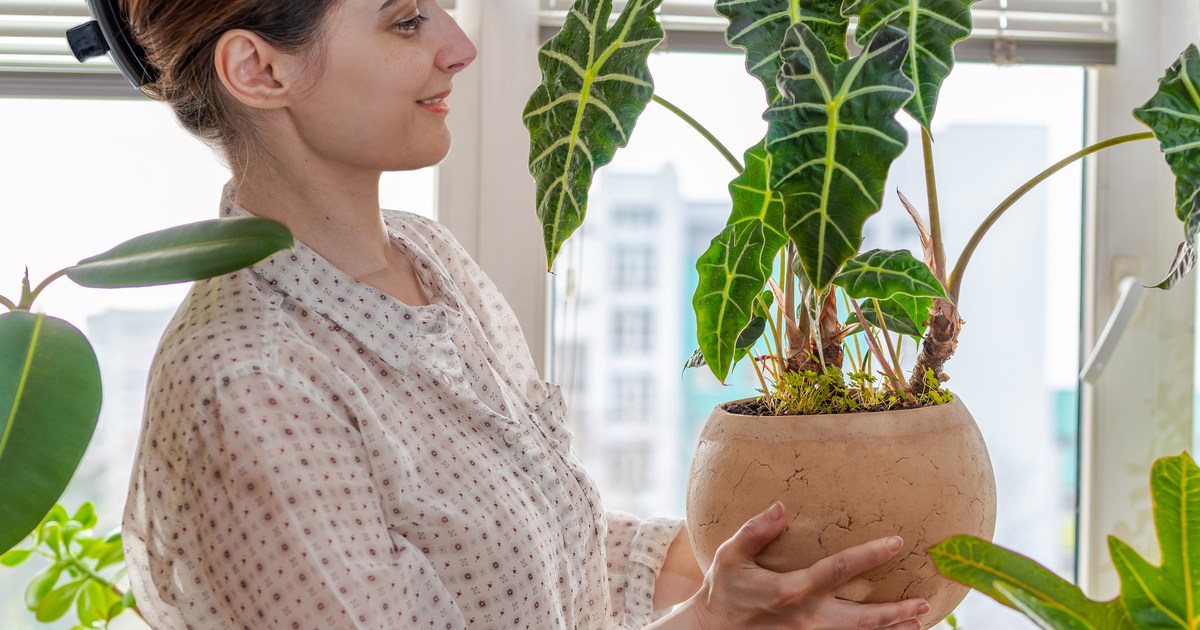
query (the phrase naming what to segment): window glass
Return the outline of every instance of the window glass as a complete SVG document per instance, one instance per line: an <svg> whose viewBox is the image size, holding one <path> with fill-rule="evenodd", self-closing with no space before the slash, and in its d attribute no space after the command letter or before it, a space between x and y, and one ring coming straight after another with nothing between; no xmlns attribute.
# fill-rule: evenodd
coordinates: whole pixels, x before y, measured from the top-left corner
<svg viewBox="0 0 1200 630"><path fill-rule="evenodd" d="M722 386L704 370L680 371L696 347L692 297L696 284L695 261L724 226L728 214L727 187L735 172L700 136L660 107L651 104L626 148L600 175L591 198L587 224L566 247L555 277L553 374L565 387L577 437L576 448L596 476L608 508L682 517L687 473L698 432L715 404L756 395L757 379L745 364ZM997 474L999 498L998 543L1025 552L1070 578L1074 571L1078 405L1076 383L1078 364L1082 170L1073 167L1029 195L996 226L970 266L960 304L966 323L957 356L949 363L950 387L967 403L982 428ZM1045 167L1083 146L1084 70L1058 67L1007 67L961 64L945 87L934 131L947 254L954 260L980 221L1010 192ZM761 87L744 72L740 56L656 52L651 61L659 95L688 111L739 155L765 134ZM883 210L867 224L865 248L919 248L916 230L894 194L901 190L921 208L927 206L917 126L906 119L911 147L893 169ZM653 412L646 426L617 423L610 417L623 402L622 393L605 391L644 378ZM1026 621L973 594L962 609L961 621L973 629L1028 627ZM627 286L604 276L621 272L621 263L611 259L648 244L654 253L651 275L641 286ZM632 307L644 305L654 328L636 351ZM627 460L637 448L647 449L650 464L643 470ZM636 468L625 475L615 471L625 464Z"/></svg>
<svg viewBox="0 0 1200 630"><path fill-rule="evenodd" d="M0 100L0 184L0 295L18 296L22 271L27 266L35 283L58 270L140 234L178 224L216 218L222 188L230 175L209 149L178 127L169 109L152 101ZM157 341L188 286L110 291L83 289L64 279L50 287L35 308L73 323L88 335L96 350L104 384L104 408L94 440L63 501L71 511L85 500L95 501L103 531L119 525L140 424L147 372ZM381 196L383 207L405 209L433 216L434 172L385 175ZM25 609L22 594L38 563L30 562L18 570L0 569L0 627L12 630L43 628Z"/></svg>

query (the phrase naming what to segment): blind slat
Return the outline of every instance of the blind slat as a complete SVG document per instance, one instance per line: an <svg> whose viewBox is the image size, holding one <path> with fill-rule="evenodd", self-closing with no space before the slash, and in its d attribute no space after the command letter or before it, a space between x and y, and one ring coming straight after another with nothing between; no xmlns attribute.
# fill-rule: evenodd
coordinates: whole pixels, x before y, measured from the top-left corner
<svg viewBox="0 0 1200 630"><path fill-rule="evenodd" d="M972 10L975 27L972 37L958 46L959 55L963 60L1004 62L1104 64L1115 64L1117 39L1115 16L1116 0L982 0L974 5ZM712 0L664 0L660 13L660 19L668 33L665 49L685 51L728 51L723 35L727 22L714 11ZM571 0L540 0L542 35L546 39L564 24ZM614 16L625 4L625 0L617 0L614 4Z"/></svg>

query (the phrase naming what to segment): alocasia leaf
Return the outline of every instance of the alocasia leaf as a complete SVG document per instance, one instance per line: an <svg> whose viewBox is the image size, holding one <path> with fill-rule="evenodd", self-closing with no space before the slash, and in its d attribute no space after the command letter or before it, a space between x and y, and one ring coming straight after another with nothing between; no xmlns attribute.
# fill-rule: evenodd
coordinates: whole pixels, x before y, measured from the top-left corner
<svg viewBox="0 0 1200 630"><path fill-rule="evenodd" d="M1028 606L1031 601L1040 602L1032 608L1052 608L1080 624L1062 627L1101 630L1123 630L1133 628L1120 601L1097 602L1086 597L1080 589L1027 557L972 536L954 536L930 548L929 552L939 572L953 580L976 589L1006 606L1017 607L1003 590L997 588L997 584L1008 586L1009 593L1018 590L1024 594L1021 600Z"/></svg>
<svg viewBox="0 0 1200 630"><path fill-rule="evenodd" d="M1188 241L1181 243L1167 273L1161 281L1152 287L1168 291L1193 269L1197 261L1197 250Z"/></svg>
<svg viewBox="0 0 1200 630"><path fill-rule="evenodd" d="M654 12L663 0L629 0L613 27L608 26L613 0L577 0L568 13L563 29L540 49L539 58L543 81L530 98L523 116L531 138L529 165L536 182L537 211L543 227L548 263L551 267L564 241L581 225L586 212L590 185L597 170L612 161L616 151L627 144L637 120L652 99L654 88L647 61L649 55L665 36Z"/></svg>
<svg viewBox="0 0 1200 630"><path fill-rule="evenodd" d="M745 49L747 71L762 81L766 90L768 103L774 103L780 98L776 81L781 65L780 51L788 31L794 24L802 23L807 24L824 46L831 60L836 64L848 58L846 42L849 20L841 15L842 0L717 0L716 11L729 20L730 24L726 31L726 39L730 46Z"/></svg>
<svg viewBox="0 0 1200 630"><path fill-rule="evenodd" d="M772 185L770 157L762 143L745 153L745 171L729 184L734 206L727 225L697 262L699 284L692 302L696 313L699 346L707 364L719 380L724 382L734 361L740 337L754 315L754 302L763 290L772 271L775 257L787 242L787 236L783 231L783 205Z"/></svg>
<svg viewBox="0 0 1200 630"><path fill-rule="evenodd" d="M783 62L779 82L784 98L768 110L768 149L772 156L772 183L784 198L787 233L798 246L800 264L815 293L823 296L846 262L858 253L866 220L881 208L884 183L891 164L907 146L907 133L894 116L913 95L913 85L900 70L907 57L908 39L904 32L894 28L882 28L860 56L835 65L814 33L806 25L793 25L783 46Z"/></svg>
<svg viewBox="0 0 1200 630"><path fill-rule="evenodd" d="M916 85L916 92L905 108L924 128L929 129L935 112L941 85L952 69L955 62L953 48L957 42L968 37L972 30L971 5L979 0L849 0L844 9L845 15L856 15L859 20L856 32L856 41L863 46L881 29L890 26L899 28L907 33L910 39L910 49L903 67L905 74Z"/></svg>
<svg viewBox="0 0 1200 630"><path fill-rule="evenodd" d="M1147 103L1133 112L1136 118L1151 128L1159 141L1164 154L1177 179L1176 188L1177 217L1184 222L1187 240L1193 247L1197 246L1196 233L1200 226L1200 123L1200 53L1195 45L1190 45L1159 81L1159 90Z"/></svg>
<svg viewBox="0 0 1200 630"><path fill-rule="evenodd" d="M850 297L858 299L865 298L887 299L899 294L915 297L946 298L945 290L929 268L906 250L891 251L875 249L861 254L848 261L834 283L844 289Z"/></svg>
<svg viewBox="0 0 1200 630"><path fill-rule="evenodd" d="M1154 463L1151 474L1151 485L1155 526L1161 551L1162 565L1154 566L1140 556L1127 544L1113 537L1109 538L1110 552L1122 585L1121 598L1134 624L1139 628L1194 628L1200 625L1200 469L1186 452L1177 457L1163 458Z"/></svg>
<svg viewBox="0 0 1200 630"><path fill-rule="evenodd" d="M925 297L915 297L898 294L886 300L864 300L860 307L864 317L870 325L880 327L879 317L881 313L887 329L890 333L906 335L920 339L924 336L927 327L925 323L929 318L929 311L933 305L933 299ZM847 321L847 325L858 323L857 313L852 313ZM875 307L877 303L879 307L877 312Z"/></svg>

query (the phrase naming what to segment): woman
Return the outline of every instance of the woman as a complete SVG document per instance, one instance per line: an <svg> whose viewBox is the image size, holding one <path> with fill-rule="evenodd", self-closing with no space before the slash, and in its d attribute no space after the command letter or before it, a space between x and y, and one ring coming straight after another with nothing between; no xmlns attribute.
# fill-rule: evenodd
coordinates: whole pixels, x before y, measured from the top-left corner
<svg viewBox="0 0 1200 630"><path fill-rule="evenodd" d="M758 568L753 559L786 525L781 504L752 519L720 551L708 576L701 576L680 523L603 512L595 489L570 448L560 390L541 381L510 309L488 279L442 226L411 214L378 210L380 172L427 167L443 159L451 142L445 122L453 76L473 62L476 49L434 0L122 0L122 8L159 78L145 91L173 106L184 126L223 151L234 173L222 200L222 216L264 215L289 225L298 246L239 273L196 284L167 331L156 358L124 526L127 559L140 609L154 628L570 628L917 627L924 601L858 606L833 597L838 585L894 556L899 539L879 541L838 554L805 571L781 575ZM654 614L682 601L674 612L653 622Z"/></svg>

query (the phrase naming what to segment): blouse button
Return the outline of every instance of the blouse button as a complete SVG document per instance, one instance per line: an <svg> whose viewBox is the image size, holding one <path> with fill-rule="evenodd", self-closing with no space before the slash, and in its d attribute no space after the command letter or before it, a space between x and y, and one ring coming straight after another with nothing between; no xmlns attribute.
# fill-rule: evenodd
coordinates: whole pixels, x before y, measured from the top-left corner
<svg viewBox="0 0 1200 630"><path fill-rule="evenodd" d="M504 432L504 441L508 446L512 446L516 444L519 440L519 435L516 430L510 429L506 429Z"/></svg>

